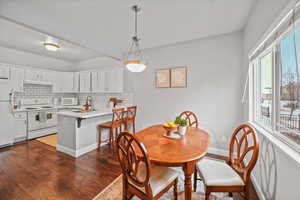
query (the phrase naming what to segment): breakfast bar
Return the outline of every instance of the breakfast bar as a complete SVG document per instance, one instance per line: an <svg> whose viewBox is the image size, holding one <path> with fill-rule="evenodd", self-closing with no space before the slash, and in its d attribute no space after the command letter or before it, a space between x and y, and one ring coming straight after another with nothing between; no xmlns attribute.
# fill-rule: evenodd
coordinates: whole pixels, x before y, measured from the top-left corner
<svg viewBox="0 0 300 200"><path fill-rule="evenodd" d="M58 130L57 151L65 153L76 158L91 151L96 149L98 146L99 137L98 130L98 125L105 122L110 121L112 117L112 113L110 112L97 111L85 112L64 111L62 112L58 112ZM101 134L105 137L108 137L108 134ZM106 140L106 138L102 138L102 141Z"/></svg>

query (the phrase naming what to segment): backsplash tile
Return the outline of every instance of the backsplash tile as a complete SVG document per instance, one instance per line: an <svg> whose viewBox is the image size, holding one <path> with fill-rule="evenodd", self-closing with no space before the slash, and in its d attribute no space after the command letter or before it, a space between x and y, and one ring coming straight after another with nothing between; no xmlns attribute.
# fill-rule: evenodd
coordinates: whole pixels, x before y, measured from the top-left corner
<svg viewBox="0 0 300 200"><path fill-rule="evenodd" d="M58 105L60 105L60 101L61 97L75 97L79 98L79 105L81 105L85 104L87 95L88 96L92 96L92 102L95 108L97 109L106 110L110 109L109 99L113 97L123 100L123 103L120 104L120 106L126 106L133 105L134 101L133 99L133 95L131 93L115 94L100 94L82 93L78 94L60 93L52 93L52 86L44 85L39 85L27 84L25 85L24 86L24 92L22 93L16 93L15 96L15 103L17 104L20 100L29 99L50 99L50 103L51 101L52 103L54 98L58 98Z"/></svg>
<svg viewBox="0 0 300 200"><path fill-rule="evenodd" d="M53 98L57 98L59 99L62 97L76 97L76 94L72 94L62 93L63 94L57 93L52 93L52 86L44 85L39 85L28 84L24 85L24 92L22 93L16 93L15 96L15 101L17 102L22 99L50 99L52 103Z"/></svg>

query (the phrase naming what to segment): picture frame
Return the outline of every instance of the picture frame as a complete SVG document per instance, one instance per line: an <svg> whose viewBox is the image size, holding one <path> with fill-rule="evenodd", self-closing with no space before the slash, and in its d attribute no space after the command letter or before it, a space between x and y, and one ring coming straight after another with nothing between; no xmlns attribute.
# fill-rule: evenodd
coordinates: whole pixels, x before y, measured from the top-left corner
<svg viewBox="0 0 300 200"><path fill-rule="evenodd" d="M170 73L170 69L160 69L156 70L156 76L155 74L156 82L156 88L170 88L171 78Z"/></svg>
<svg viewBox="0 0 300 200"><path fill-rule="evenodd" d="M175 67L170 70L171 72L171 88L187 88L187 67Z"/></svg>

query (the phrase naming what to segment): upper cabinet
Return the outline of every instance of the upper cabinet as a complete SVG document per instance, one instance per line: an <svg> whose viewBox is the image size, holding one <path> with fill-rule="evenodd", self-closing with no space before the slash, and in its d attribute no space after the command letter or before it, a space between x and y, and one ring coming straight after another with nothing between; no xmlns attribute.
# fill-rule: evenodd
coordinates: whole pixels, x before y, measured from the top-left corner
<svg viewBox="0 0 300 200"><path fill-rule="evenodd" d="M9 79L9 67L7 66L1 65L0 63L0 79Z"/></svg>
<svg viewBox="0 0 300 200"><path fill-rule="evenodd" d="M39 83L48 84L50 85L52 81L50 77L50 71L42 70L30 69L26 69L25 71L25 75L24 82L27 83Z"/></svg>
<svg viewBox="0 0 300 200"><path fill-rule="evenodd" d="M91 92L91 73L89 72L80 72L79 75L79 92L82 93L87 93Z"/></svg>
<svg viewBox="0 0 300 200"><path fill-rule="evenodd" d="M122 93L123 91L123 81L124 81L123 77L124 75L123 70L113 70L109 71L103 71L93 72L91 73L92 83L92 92L95 93Z"/></svg>
<svg viewBox="0 0 300 200"><path fill-rule="evenodd" d="M69 72L51 72L51 81L53 85L52 87L52 91L55 93L76 93L80 90L78 90L79 77L77 73Z"/></svg>
<svg viewBox="0 0 300 200"><path fill-rule="evenodd" d="M24 69L20 68L11 67L11 75L12 89L16 92L23 92L23 83L24 79L25 71Z"/></svg>

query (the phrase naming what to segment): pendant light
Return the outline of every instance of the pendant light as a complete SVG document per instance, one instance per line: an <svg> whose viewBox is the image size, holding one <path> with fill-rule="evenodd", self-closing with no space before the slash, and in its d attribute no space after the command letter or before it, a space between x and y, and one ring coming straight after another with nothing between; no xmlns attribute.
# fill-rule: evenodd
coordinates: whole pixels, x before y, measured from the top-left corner
<svg viewBox="0 0 300 200"><path fill-rule="evenodd" d="M132 38L132 42L126 59L124 63L129 71L134 72L141 72L145 70L146 66L144 62L143 61L143 56L139 46L139 42L140 38L138 38L137 33L137 16L138 12L142 9L136 5L132 6L132 8L135 14L135 33L133 37Z"/></svg>

